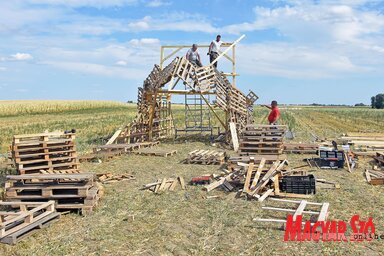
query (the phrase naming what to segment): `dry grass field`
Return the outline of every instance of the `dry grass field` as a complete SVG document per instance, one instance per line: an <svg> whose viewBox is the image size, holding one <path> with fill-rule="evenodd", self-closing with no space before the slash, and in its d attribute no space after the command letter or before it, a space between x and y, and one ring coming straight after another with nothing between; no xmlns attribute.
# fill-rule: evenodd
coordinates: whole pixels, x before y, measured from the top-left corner
<svg viewBox="0 0 384 256"><path fill-rule="evenodd" d="M142 185L155 181L159 178L182 176L188 181L192 177L204 174L219 173L219 166L188 165L181 163L189 151L199 148L215 148L202 137L163 141L159 147L177 149L177 155L168 158L130 155L115 158L111 161L100 163L85 163L80 166L83 171L101 173L105 172L134 174L135 180L119 182L105 185L105 195L94 214L84 217L74 214L65 214L60 221L13 246L0 244L0 255L269 255L273 253L279 255L384 255L384 239L368 242L283 242L284 231L280 230L277 225L252 222L255 217L275 217L262 210L259 202L236 199L234 193L227 193L217 189L208 194L220 196L206 200L207 193L197 186L188 186L186 191L180 189L158 195L148 191L138 190ZM41 132L47 130L78 129L77 141L79 150L84 153L94 145L101 144L122 124L131 121L135 114L135 106L123 103L107 102L23 102L0 102L0 152L5 154L13 134ZM359 168L352 173L342 170L313 170L315 177L340 182L341 188L337 190L321 190L310 200L316 202L330 202L330 219L349 221L354 214L359 214L361 219L373 218L377 234L384 234L384 187L367 185L363 173L364 167L369 164L362 158ZM296 141L310 141L314 136L331 138L350 131L383 132L384 124L384 111L374 110L366 108L332 108L295 106L296 107L281 107L282 123L288 124L297 136ZM256 107L254 114L257 123L265 123L267 110ZM298 155L288 154L291 166L299 166L307 155ZM175 107L175 116L182 117L182 107Z"/></svg>

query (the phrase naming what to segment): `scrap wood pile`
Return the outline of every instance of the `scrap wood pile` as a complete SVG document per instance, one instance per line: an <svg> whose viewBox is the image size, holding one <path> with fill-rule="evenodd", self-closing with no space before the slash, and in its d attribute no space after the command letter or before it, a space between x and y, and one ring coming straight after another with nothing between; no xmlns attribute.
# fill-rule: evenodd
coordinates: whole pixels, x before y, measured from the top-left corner
<svg viewBox="0 0 384 256"><path fill-rule="evenodd" d="M262 125L259 124L255 125L247 125L243 131L240 140L239 152L240 156L265 154L269 155L273 154L276 155L283 154L284 144L283 142L285 134L287 130L287 126L283 125Z"/></svg>
<svg viewBox="0 0 384 256"><path fill-rule="evenodd" d="M186 189L186 185L183 177L180 176L176 178L167 178L159 179L155 182L144 185L141 189L142 190L147 190L151 191L155 193L161 193L167 191L174 191L180 184L181 189L184 190Z"/></svg>
<svg viewBox="0 0 384 256"><path fill-rule="evenodd" d="M355 152L364 151L362 152L377 151L383 151L384 149L384 134L382 133L349 133L346 135L341 137L340 139L343 144L346 143L352 146Z"/></svg>
<svg viewBox="0 0 384 256"><path fill-rule="evenodd" d="M227 191L237 191L239 195L243 195L250 199L257 199L258 201L262 201L272 195L276 196L295 197L305 198L310 196L309 194L315 193L314 177L312 176L310 181L305 180L307 176L291 176L297 178L297 180L291 181L285 179L285 177L297 174L306 175L305 171L289 168L287 160L278 160L268 165L266 159L262 158L258 164L255 161L251 156L249 163L239 163L238 167L224 173L225 174L213 176L216 180L203 188L208 192L216 188L220 187Z"/></svg>
<svg viewBox="0 0 384 256"><path fill-rule="evenodd" d="M60 214L56 212L54 201L42 202L6 202L0 201L0 242L13 245L23 238L33 234L37 231L52 224L60 218Z"/></svg>
<svg viewBox="0 0 384 256"><path fill-rule="evenodd" d="M96 174L97 178L97 181L103 184L105 184L117 182L121 181L132 180L136 179L133 175L129 174L117 174L107 173L104 173L100 174Z"/></svg>
<svg viewBox="0 0 384 256"><path fill-rule="evenodd" d="M226 152L217 150L201 150L197 149L188 153L188 157L185 161L185 163L191 164L195 164L210 165L210 164L215 165L215 164L220 165L224 164L226 159Z"/></svg>
<svg viewBox="0 0 384 256"><path fill-rule="evenodd" d="M227 159L227 169L230 171L234 171L234 169L239 168L239 163L249 163L251 158L252 157L255 164L259 164L263 158L264 160L265 158L265 163L268 164L273 164L275 161L280 160L284 160L286 159L286 155L255 155L253 156L232 156Z"/></svg>

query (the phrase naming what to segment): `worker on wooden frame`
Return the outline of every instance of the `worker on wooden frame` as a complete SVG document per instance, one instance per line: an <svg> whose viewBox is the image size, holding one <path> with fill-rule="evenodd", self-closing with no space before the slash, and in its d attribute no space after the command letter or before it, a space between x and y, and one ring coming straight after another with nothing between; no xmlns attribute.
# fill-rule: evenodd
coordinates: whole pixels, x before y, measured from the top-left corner
<svg viewBox="0 0 384 256"><path fill-rule="evenodd" d="M198 47L197 44L193 44L192 46L193 47L189 49L186 55L186 57L192 64L196 66L200 67L204 66L201 63L200 55L198 51Z"/></svg>

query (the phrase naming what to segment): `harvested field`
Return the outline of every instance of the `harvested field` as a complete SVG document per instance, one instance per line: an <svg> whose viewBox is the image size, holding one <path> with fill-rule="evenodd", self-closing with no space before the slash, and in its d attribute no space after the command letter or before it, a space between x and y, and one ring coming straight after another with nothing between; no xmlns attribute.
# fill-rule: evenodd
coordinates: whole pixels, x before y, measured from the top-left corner
<svg viewBox="0 0 384 256"><path fill-rule="evenodd" d="M345 243L329 242L283 242L284 233L276 224L256 223L251 220L257 217L273 217L261 209L261 204L256 201L247 201L243 199L235 199L234 195L217 189L208 193L218 198L205 198L207 193L198 186L187 186L187 190L178 189L160 194L139 190L143 185L163 178L183 176L187 183L192 177L205 174L218 173L219 165L192 165L180 163L187 157L188 153L196 149L218 149L208 144L208 138L196 137L164 141L159 145L158 149L177 150L177 154L166 158L149 156L127 155L114 158L108 162L96 163L81 163L81 170L99 173L132 174L137 179L105 184L105 194L94 214L84 217L74 214L63 215L60 221L13 246L0 244L0 255L45 255L172 255L224 255L251 254L306 255L310 252L325 255L384 255L384 240L376 240L369 242L349 242ZM17 115L10 115L11 110L1 110L2 106L14 103L6 102L0 106L0 130L1 154L5 153L13 134L41 132L45 130L68 129L77 129L77 141L80 154L89 151L95 145L103 144L103 138L108 138L120 125L133 119L136 106L122 103L104 103L92 106L81 103L78 108L47 110L33 112L25 110ZM363 158L358 169L351 173L345 170L317 170L312 173L317 177L340 183L341 188L334 190L319 190L310 202L330 202L330 214L328 219L349 221L353 215L359 214L362 221L372 217L375 224L377 234L384 235L384 186L369 186L362 173L369 164ZM342 133L359 131L382 132L384 125L384 111L374 110L366 108L341 108L305 107L304 106L282 108L282 123L288 125L297 135L296 141L309 142L312 133L320 137L332 137ZM299 155L287 154L292 166L303 165L302 159L311 155ZM255 107L255 123L265 123L266 110ZM175 106L175 116L182 117L183 107ZM5 174L1 176L2 185ZM227 151L230 156L234 152ZM37 107L40 102L34 102Z"/></svg>

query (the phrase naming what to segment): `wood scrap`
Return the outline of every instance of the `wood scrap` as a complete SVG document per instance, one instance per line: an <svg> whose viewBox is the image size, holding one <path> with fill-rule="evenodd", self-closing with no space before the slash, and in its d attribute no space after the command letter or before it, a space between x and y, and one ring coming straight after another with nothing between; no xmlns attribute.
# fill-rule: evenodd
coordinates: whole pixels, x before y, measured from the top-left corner
<svg viewBox="0 0 384 256"><path fill-rule="evenodd" d="M98 181L104 184L112 183L122 181L135 179L135 177L133 175L129 174L115 174L108 172L109 173L96 174L97 180Z"/></svg>
<svg viewBox="0 0 384 256"><path fill-rule="evenodd" d="M176 178L165 178L159 179L155 182L143 185L143 187L139 189L142 190L149 190L155 193L161 193L167 191L174 191L177 186L177 184L180 184L180 188L185 191L186 187L185 182L183 177L180 176Z"/></svg>

